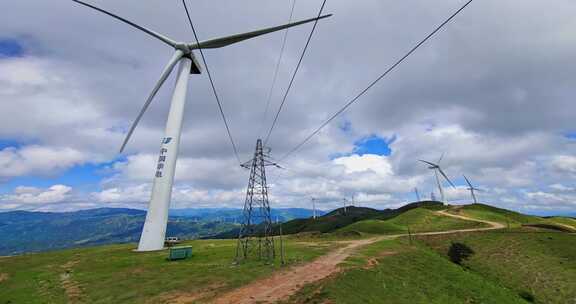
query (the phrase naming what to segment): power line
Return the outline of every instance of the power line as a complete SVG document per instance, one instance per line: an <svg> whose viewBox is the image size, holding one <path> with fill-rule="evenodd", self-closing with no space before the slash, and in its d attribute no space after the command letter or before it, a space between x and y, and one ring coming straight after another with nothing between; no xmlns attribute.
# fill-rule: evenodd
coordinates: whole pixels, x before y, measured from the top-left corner
<svg viewBox="0 0 576 304"><path fill-rule="evenodd" d="M397 61L375 80L371 83L363 90L327 120L323 123L313 132L301 142L286 154L280 158L281 161L285 159L297 151L313 137L321 131L322 129L354 103L382 79L395 69L398 66L403 62L419 48L425 43L461 12L470 4L474 1L470 0L448 18L415 46L407 53Z"/></svg>
<svg viewBox="0 0 576 304"><path fill-rule="evenodd" d="M211 84L212 90L216 99L221 116L225 125L226 130L231 144L236 158L239 164L242 164L238 153L237 147L234 141L228 122L224 113L222 105L218 94L211 75L207 62L203 53L202 48L199 48L199 50ZM186 0L182 0L186 13L188 20L194 35L196 41L198 45L200 44L199 40L189 12L187 7Z"/></svg>
<svg viewBox="0 0 576 304"><path fill-rule="evenodd" d="M266 105L259 134L261 134L263 130L269 110L269 108L272 97L276 84L279 70L285 49L286 44L289 31L287 28L284 35L282 44L279 57L276 65L272 83L267 97L267 101ZM292 3L290 15L288 22L289 24L292 21L296 2L296 0L292 0Z"/></svg>
<svg viewBox="0 0 576 304"><path fill-rule="evenodd" d="M289 85L286 90L281 103L276 114L271 127L268 132L266 138L265 143L266 145L276 124L279 116L281 112L286 101L288 95L291 89L296 76L298 72L302 62L310 43L316 28L319 20L316 20L310 33L307 40L306 44L300 57L298 63L290 81ZM328 0L324 0L318 14L318 18L321 16L327 1Z"/></svg>

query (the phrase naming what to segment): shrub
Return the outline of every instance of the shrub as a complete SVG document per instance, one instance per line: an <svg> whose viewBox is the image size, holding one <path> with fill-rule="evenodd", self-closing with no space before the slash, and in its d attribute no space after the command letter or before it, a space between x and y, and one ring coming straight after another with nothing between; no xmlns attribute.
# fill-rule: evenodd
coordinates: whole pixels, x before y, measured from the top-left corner
<svg viewBox="0 0 576 304"><path fill-rule="evenodd" d="M535 297L530 293L526 291L521 291L519 294L520 297L527 301L531 303L534 303L535 301Z"/></svg>
<svg viewBox="0 0 576 304"><path fill-rule="evenodd" d="M451 261L456 264L461 265L464 260L466 260L474 254L474 252L471 248L466 245L462 243L454 242L453 241L448 251L448 255Z"/></svg>

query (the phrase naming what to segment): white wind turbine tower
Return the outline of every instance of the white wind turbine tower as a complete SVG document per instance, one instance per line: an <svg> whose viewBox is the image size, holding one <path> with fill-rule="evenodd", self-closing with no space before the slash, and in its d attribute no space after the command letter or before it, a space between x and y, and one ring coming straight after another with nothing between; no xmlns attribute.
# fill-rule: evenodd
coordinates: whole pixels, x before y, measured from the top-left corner
<svg viewBox="0 0 576 304"><path fill-rule="evenodd" d="M316 219L317 218L316 207L315 202L317 199L313 197L311 197L312 204L313 210L313 219Z"/></svg>
<svg viewBox="0 0 576 304"><path fill-rule="evenodd" d="M77 0L71 0L75 2L98 11L129 25L157 39L174 49L174 54L162 72L159 80L152 91L128 132L120 150L122 152L143 115L159 90L171 73L174 68L178 63L176 83L173 93L164 135L160 149L160 154L153 183L152 191L145 222L137 251L153 251L163 249L176 162L178 154L184 109L188 86L188 74L201 74L201 68L194 54L193 50L220 48L262 35L278 31L331 16L327 15L261 30L193 43L175 41L165 36L143 27L123 18L87 3Z"/></svg>
<svg viewBox="0 0 576 304"><path fill-rule="evenodd" d="M454 188L456 188L452 182L440 167L440 162L442 161L444 154L442 154L442 155L436 164L428 161L422 160L418 160L428 165L429 165L428 169L434 170L436 182L441 196L441 202L445 204L446 204L444 191L441 183L439 175L442 175L447 182Z"/></svg>
<svg viewBox="0 0 576 304"><path fill-rule="evenodd" d="M415 187L414 190L414 192L416 196L417 202L421 202L421 200L419 192L417 187Z"/></svg>
<svg viewBox="0 0 576 304"><path fill-rule="evenodd" d="M474 187L468 178L464 175L463 175L469 187L468 188L468 189L471 193L472 199L473 197L474 204L478 204L477 198L475 194L475 191L482 191L481 189Z"/></svg>

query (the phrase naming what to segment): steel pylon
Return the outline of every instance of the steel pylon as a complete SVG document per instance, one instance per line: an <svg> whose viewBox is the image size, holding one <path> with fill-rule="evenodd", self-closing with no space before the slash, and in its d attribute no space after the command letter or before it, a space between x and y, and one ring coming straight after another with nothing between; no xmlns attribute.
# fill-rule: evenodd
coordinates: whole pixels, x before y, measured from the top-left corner
<svg viewBox="0 0 576 304"><path fill-rule="evenodd" d="M268 160L269 149L265 149L262 144L262 140L258 138L255 152L253 158L241 166L250 170L250 176L248 184L243 212L243 220L238 237L236 252L236 261L239 262L253 256L268 261L272 261L275 257L275 250L273 234L273 226L271 218L265 167L278 165Z"/></svg>

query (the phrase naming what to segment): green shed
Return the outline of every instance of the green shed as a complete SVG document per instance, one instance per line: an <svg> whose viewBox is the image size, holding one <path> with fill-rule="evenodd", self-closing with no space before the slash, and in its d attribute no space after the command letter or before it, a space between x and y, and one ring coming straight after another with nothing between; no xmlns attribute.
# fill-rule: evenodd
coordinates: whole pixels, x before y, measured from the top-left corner
<svg viewBox="0 0 576 304"><path fill-rule="evenodd" d="M181 246L179 247L172 247L169 249L169 253L168 260L172 261L176 260L180 260L190 258L192 255L192 246Z"/></svg>

